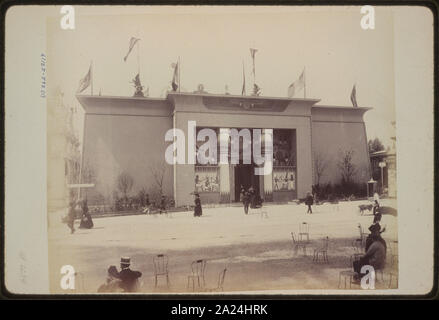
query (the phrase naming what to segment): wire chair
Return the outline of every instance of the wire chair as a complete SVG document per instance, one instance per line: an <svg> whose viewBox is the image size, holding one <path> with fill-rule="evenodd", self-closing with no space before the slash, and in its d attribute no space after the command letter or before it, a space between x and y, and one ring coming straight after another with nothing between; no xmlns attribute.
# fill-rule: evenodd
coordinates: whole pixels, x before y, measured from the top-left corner
<svg viewBox="0 0 439 320"><path fill-rule="evenodd" d="M153 257L154 271L155 283L155 287L157 287L158 283L158 278L161 277L165 277L166 279L166 283L169 288L170 284L169 280L168 263L168 256L164 254L159 254Z"/></svg>
<svg viewBox="0 0 439 320"><path fill-rule="evenodd" d="M207 261L203 259L199 260L193 261L191 264L191 269L192 273L188 276L187 288L189 288L190 284L191 282L192 284L192 291L195 291L195 283L199 289L201 289L205 287L205 272Z"/></svg>

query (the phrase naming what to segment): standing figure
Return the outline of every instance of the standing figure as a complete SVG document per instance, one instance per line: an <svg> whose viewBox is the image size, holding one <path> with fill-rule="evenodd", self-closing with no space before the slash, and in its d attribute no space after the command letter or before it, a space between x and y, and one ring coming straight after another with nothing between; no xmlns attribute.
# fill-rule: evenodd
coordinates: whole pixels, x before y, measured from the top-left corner
<svg viewBox="0 0 439 320"><path fill-rule="evenodd" d="M240 201L243 202L243 199L246 191L245 190L243 186L241 184L240 191Z"/></svg>
<svg viewBox="0 0 439 320"><path fill-rule="evenodd" d="M243 188L242 195L242 204L243 202L244 210L245 214L248 214L248 211L250 203L250 193L244 189Z"/></svg>
<svg viewBox="0 0 439 320"><path fill-rule="evenodd" d="M381 221L382 215L381 211L379 207L375 208L374 206L374 218L373 223L376 224L374 223L379 223Z"/></svg>
<svg viewBox="0 0 439 320"><path fill-rule="evenodd" d="M307 196L305 202L305 203L308 207L307 213L313 214L312 213L312 209L311 205L312 206L314 202L314 199L311 193L309 192L307 192Z"/></svg>
<svg viewBox="0 0 439 320"><path fill-rule="evenodd" d="M202 216L202 210L200 197L198 193L194 193L195 197L194 204L195 202L194 215L195 217L199 217Z"/></svg>
<svg viewBox="0 0 439 320"><path fill-rule="evenodd" d="M251 185L250 188L248 190L250 204L250 208L254 209L255 207L255 191L253 187Z"/></svg>
<svg viewBox="0 0 439 320"><path fill-rule="evenodd" d="M76 205L74 201L71 201L69 207L69 209L67 217L67 225L70 229L72 235L75 231L74 225L75 215L75 207Z"/></svg>
<svg viewBox="0 0 439 320"><path fill-rule="evenodd" d="M378 200L374 200L373 209L373 213L375 216L377 209L378 211L380 206Z"/></svg>
<svg viewBox="0 0 439 320"><path fill-rule="evenodd" d="M163 211L164 212L166 213L166 199L164 195L161 196L160 209L160 213L161 215Z"/></svg>
<svg viewBox="0 0 439 320"><path fill-rule="evenodd" d="M87 199L85 199L82 203L82 215L80 224L79 228L83 228L90 229L94 226L91 215L90 216L89 211L87 203Z"/></svg>

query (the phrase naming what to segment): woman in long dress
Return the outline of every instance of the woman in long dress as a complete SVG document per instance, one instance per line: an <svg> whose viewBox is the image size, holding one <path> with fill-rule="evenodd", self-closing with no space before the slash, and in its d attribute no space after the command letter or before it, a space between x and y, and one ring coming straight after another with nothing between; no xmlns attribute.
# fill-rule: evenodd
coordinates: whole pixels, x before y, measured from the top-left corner
<svg viewBox="0 0 439 320"><path fill-rule="evenodd" d="M85 199L82 203L82 213L83 213L80 224L79 228L84 229L84 228L89 229L93 228L94 224L88 208L87 200Z"/></svg>
<svg viewBox="0 0 439 320"><path fill-rule="evenodd" d="M195 193L195 198L194 202L195 202L194 216L197 217L203 216L202 215L202 210L200 197L198 193Z"/></svg>

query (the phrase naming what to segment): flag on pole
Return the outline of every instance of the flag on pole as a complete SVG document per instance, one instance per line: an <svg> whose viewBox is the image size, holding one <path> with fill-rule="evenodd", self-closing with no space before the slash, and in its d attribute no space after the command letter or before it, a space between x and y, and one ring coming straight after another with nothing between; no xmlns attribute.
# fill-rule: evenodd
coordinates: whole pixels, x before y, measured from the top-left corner
<svg viewBox="0 0 439 320"><path fill-rule="evenodd" d="M172 81L172 87L173 91L177 91L178 87L179 74L178 65L178 61L177 63L173 63L172 62L171 67L175 69L174 70Z"/></svg>
<svg viewBox="0 0 439 320"><path fill-rule="evenodd" d="M291 84L288 88L288 97L293 98L296 93L305 87L305 70L303 70L303 71L297 80Z"/></svg>
<svg viewBox="0 0 439 320"><path fill-rule="evenodd" d="M242 95L246 95L246 89L245 76L244 61L243 63L243 80L242 91Z"/></svg>
<svg viewBox="0 0 439 320"><path fill-rule="evenodd" d="M253 93L252 95L257 96L259 96L261 93L261 88L255 83L254 82Z"/></svg>
<svg viewBox="0 0 439 320"><path fill-rule="evenodd" d="M358 107L357 101L356 98L356 85L354 84L351 94L350 98L353 105L353 107Z"/></svg>
<svg viewBox="0 0 439 320"><path fill-rule="evenodd" d="M257 51L257 49L251 48L250 47L250 51L253 62L253 67L252 71L255 78L255 55Z"/></svg>
<svg viewBox="0 0 439 320"><path fill-rule="evenodd" d="M82 92L87 88L90 86L91 82L91 73L92 67L91 64L87 73L79 82L79 86L77 92L77 93L81 93Z"/></svg>
<svg viewBox="0 0 439 320"><path fill-rule="evenodd" d="M139 38L131 37L129 44L129 48L128 52L124 58L124 61L125 63L128 57L135 45L140 39Z"/></svg>

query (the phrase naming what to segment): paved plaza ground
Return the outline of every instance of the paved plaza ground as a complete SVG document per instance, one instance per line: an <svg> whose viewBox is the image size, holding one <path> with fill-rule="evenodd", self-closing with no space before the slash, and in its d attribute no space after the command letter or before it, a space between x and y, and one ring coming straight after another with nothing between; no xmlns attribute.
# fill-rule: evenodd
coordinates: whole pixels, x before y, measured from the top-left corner
<svg viewBox="0 0 439 320"><path fill-rule="evenodd" d="M78 273L76 284L76 292L94 293L105 280L107 268L111 265L119 266L120 256L131 256L132 269L143 272L141 291L146 293L167 292L187 292L187 277L191 272L191 262L198 259L208 259L205 277L208 287L216 287L219 272L226 267L227 271L224 286L225 292L304 289L338 289L339 271L351 268L350 257L354 252L351 242L360 237L358 223L366 229L374 220L371 212L360 215L358 205L368 201L350 201L337 205L325 204L313 207L313 214L306 214L306 205L289 204L264 206L268 216L262 216L259 209L250 210L249 215L245 215L242 207L203 208L203 217L195 218L191 212L177 212L170 215L138 215L98 218L94 220L95 228L88 230L79 229L72 235L66 225L50 223L49 238L51 285L51 292L64 293L59 284L61 265L71 264ZM382 236L388 241L388 262L385 271L385 282L376 285L386 287L386 276L391 272L396 273L397 263L390 264L390 254L397 255L397 249L393 244L397 239L397 221L396 210L391 210L393 214L384 214L380 225L387 227ZM169 256L169 272L171 285L169 289L164 286L165 282L160 282L157 289L154 285L153 255L165 253ZM301 222L309 223L310 243L305 257L301 251L295 256L290 232L298 232ZM316 263L312 261L313 249L322 246L322 237L330 238L328 253L329 263ZM396 199L384 199L380 205L396 209Z"/></svg>

